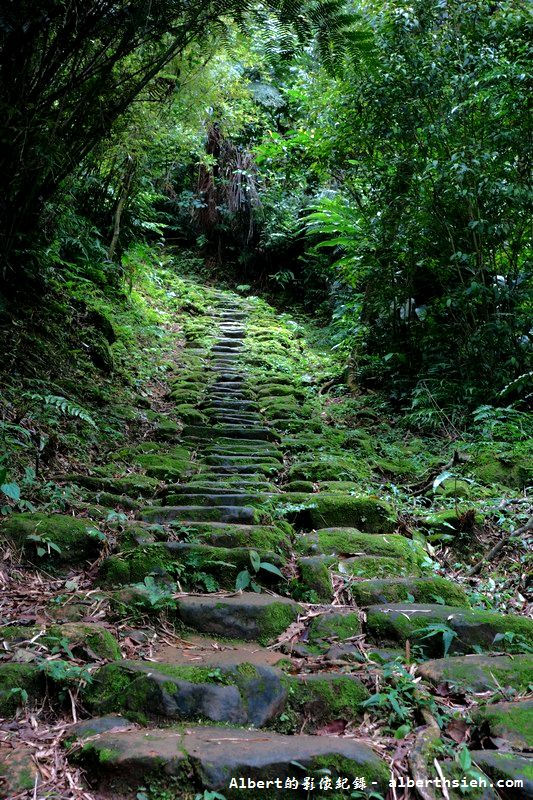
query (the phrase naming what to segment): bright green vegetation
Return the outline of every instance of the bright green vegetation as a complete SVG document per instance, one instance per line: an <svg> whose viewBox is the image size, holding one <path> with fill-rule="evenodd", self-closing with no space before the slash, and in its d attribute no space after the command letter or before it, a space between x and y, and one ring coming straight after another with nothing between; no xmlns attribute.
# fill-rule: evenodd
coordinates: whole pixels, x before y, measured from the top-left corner
<svg viewBox="0 0 533 800"><path fill-rule="evenodd" d="M473 765L459 728L465 719L487 774L530 774L521 754L532 746L530 694L533 623L526 616L532 521L524 490L532 484L531 343L528 60L531 27L524 6L514 1L322 0L204 3L35 0L7 5L0 38L0 103L6 130L0 155L4 185L0 234L0 580L8 601L1 600L0 713L15 741L30 712L36 735L73 713L103 715L92 741L66 755L88 767L88 784L149 800L241 800L226 784L232 769L255 775L253 729L264 728L266 770L373 779L387 793L388 767L364 742L370 733L379 753L391 753L391 737L405 741L409 770L434 773L436 758L447 776L473 776ZM32 790L32 773L22 756L15 785L0 765L0 795ZM184 739L205 734L207 724L229 735L205 741L190 755ZM143 727L115 731L117 712ZM169 725L173 719L199 724L194 735Z"/></svg>

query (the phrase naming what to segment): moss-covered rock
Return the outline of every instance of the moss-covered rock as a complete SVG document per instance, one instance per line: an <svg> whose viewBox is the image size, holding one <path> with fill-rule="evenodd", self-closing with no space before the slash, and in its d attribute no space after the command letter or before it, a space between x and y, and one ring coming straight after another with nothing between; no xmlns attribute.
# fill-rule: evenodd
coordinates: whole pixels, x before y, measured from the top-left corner
<svg viewBox="0 0 533 800"><path fill-rule="evenodd" d="M0 717L11 717L26 700L31 704L43 695L45 690L45 681L43 673L34 664L2 663L0 667Z"/></svg>
<svg viewBox="0 0 533 800"><path fill-rule="evenodd" d="M533 750L533 700L527 700L508 702L501 702L483 706L474 711L472 715L474 723L481 729L479 733L488 735L492 738L499 738L503 739L516 749L523 750Z"/></svg>
<svg viewBox="0 0 533 800"><path fill-rule="evenodd" d="M371 496L357 496L333 493L316 493L311 496L301 493L284 493L277 498L277 502L282 504L303 505L303 509L292 512L288 517L299 527L309 529L315 529L337 527L350 527L374 533L390 533L395 529L396 521L392 507L386 502Z"/></svg>
<svg viewBox="0 0 533 800"><path fill-rule="evenodd" d="M159 485L159 481L152 477L145 475L132 473L118 477L104 477L96 475L77 475L75 474L64 476L64 479L69 481L96 491L102 491L118 495L126 495L133 498L138 497L148 497L153 496Z"/></svg>
<svg viewBox="0 0 533 800"><path fill-rule="evenodd" d="M89 520L76 518L64 515L33 512L31 513L15 513L6 518L0 526L1 533L11 540L18 546L22 547L27 555L38 562L78 563L97 555L100 543L98 537L94 535L95 525ZM39 556L36 548L44 548L45 555ZM53 544L56 548L49 549L47 543Z"/></svg>
<svg viewBox="0 0 533 800"><path fill-rule="evenodd" d="M121 711L142 714L148 717L164 717L174 719L202 719L221 722L262 726L274 717L284 705L286 694L278 671L266 666L255 666L246 662L235 665L221 665L217 668L200 666L180 666L172 664L131 661L121 661L99 669L84 694L85 703L100 714Z"/></svg>
<svg viewBox="0 0 533 800"><path fill-rule="evenodd" d="M381 644L389 644L404 643L408 640L420 647L427 656L438 656L444 654L445 633L448 629L453 632L449 645L449 652L460 654L476 653L480 649L487 651L505 649L511 647L515 653L533 646L533 621L519 616L498 614L490 611L480 611L440 605L403 604L371 605L367 612L366 630L372 641ZM495 636L503 636L495 641ZM505 634L512 634L509 639Z"/></svg>
<svg viewBox="0 0 533 800"><path fill-rule="evenodd" d="M410 567L416 570L425 558L425 552L419 543L398 534L383 535L363 533L357 530L349 528L324 528L313 533L300 536L297 540L296 547L300 552L311 555L317 554L334 555L344 557L354 556L361 557L364 553L365 557L374 556L399 559Z"/></svg>
<svg viewBox="0 0 533 800"><path fill-rule="evenodd" d="M300 719L305 718L308 724L307 729L312 731L334 720L352 721L358 718L361 704L370 696L366 688L355 676L331 673L318 673L308 675L288 676L283 679L287 692L288 697L285 714L296 714ZM300 730L300 722L295 732Z"/></svg>
<svg viewBox="0 0 533 800"><path fill-rule="evenodd" d="M204 424L208 421L206 415L192 405L187 403L178 403L175 407L175 412L180 419L186 424Z"/></svg>
<svg viewBox="0 0 533 800"><path fill-rule="evenodd" d="M335 481L345 481L364 480L370 478L371 472L367 464L338 455L326 455L310 460L302 460L292 466L287 473L290 480Z"/></svg>
<svg viewBox="0 0 533 800"><path fill-rule="evenodd" d="M145 471L147 475L158 480L169 481L177 481L194 474L196 467L191 463L189 452L183 448L183 456L175 454L146 454L138 456L135 460Z"/></svg>
<svg viewBox="0 0 533 800"><path fill-rule="evenodd" d="M12 648L17 645L22 647L32 639L38 636L38 643L52 650L56 648L62 649L66 646L75 654L80 654L91 659L96 658L108 660L114 660L121 657L120 649L114 636L105 628L99 625L90 623L71 622L59 625L55 624L39 627L6 626L0 628L0 640L4 639Z"/></svg>
<svg viewBox="0 0 533 800"><path fill-rule="evenodd" d="M295 492L302 493L300 492L310 493L314 493L314 484L310 481L300 480L292 481L285 485L284 490L288 492Z"/></svg>
<svg viewBox="0 0 533 800"><path fill-rule="evenodd" d="M444 658L427 661L417 667L418 674L435 686L444 683L461 692L476 692L499 691L511 688L519 692L527 691L531 683L531 676L533 672L533 654L509 655L492 655L478 654L469 656L458 656L451 658Z"/></svg>
<svg viewBox="0 0 533 800"><path fill-rule="evenodd" d="M445 604L463 607L469 607L469 603L466 593L459 585L441 577L433 576L431 577L419 577L366 580L354 582L350 589L354 602L361 606L367 606L380 603L395 603L408 601L422 603L441 602L442 599Z"/></svg>
<svg viewBox="0 0 533 800"><path fill-rule="evenodd" d="M0 793L6 800L20 796L27 792L32 792L41 784L41 775L33 756L34 751L30 746L19 742L12 747L0 747Z"/></svg>
<svg viewBox="0 0 533 800"><path fill-rule="evenodd" d="M308 640L311 646L318 646L322 649L328 649L329 645L334 641L344 641L360 634L362 629L361 621L359 615L356 611L348 609L336 611L330 611L313 618L310 623L308 630Z"/></svg>
<svg viewBox="0 0 533 800"><path fill-rule="evenodd" d="M297 600L316 602L330 602L333 596L333 589L331 575L327 565L322 557L318 556L312 556L299 558L297 563L299 571L299 575L298 579L291 582L290 587L291 595Z"/></svg>

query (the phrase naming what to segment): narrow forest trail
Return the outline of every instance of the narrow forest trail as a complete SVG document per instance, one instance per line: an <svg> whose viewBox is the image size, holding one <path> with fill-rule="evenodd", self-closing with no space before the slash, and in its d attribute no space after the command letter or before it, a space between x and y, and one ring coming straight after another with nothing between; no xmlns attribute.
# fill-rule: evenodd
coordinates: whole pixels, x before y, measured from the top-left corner
<svg viewBox="0 0 533 800"><path fill-rule="evenodd" d="M70 476L79 485L117 494L134 484L147 501L136 501L113 542L108 542L93 571L93 582L63 593L67 600L49 604L36 629L22 630L23 619L5 619L1 636L17 657L0 664L0 716L18 715L22 691L31 704L48 695L56 712L77 700L79 721L61 730L64 750L71 764L84 769L88 787L85 797L154 799L312 797L318 798L415 797L389 786L390 778L480 777L474 766L453 759L468 723L472 761L490 777L524 781L522 787L471 789L467 798L533 798L531 699L533 623L525 618L472 610L461 586L431 573L421 539L410 538L398 525L393 508L383 498L357 493L355 483L312 478L313 459L338 458L321 421L320 400L301 375L289 369L291 351L273 328L277 316L228 291L212 292L213 309L206 318L191 318L190 335L171 394L176 414L186 423L180 432L169 426L164 448L141 441L122 478ZM2 528L5 537L24 547L28 536L58 544L62 567L94 557L101 543L84 519L31 513L11 515ZM66 797L48 785L21 744L4 757L5 797L43 797ZM68 695L69 676L41 668L22 654L34 635L51 652L75 653L79 670L92 663L90 680ZM431 785L420 791L420 798L461 797L452 787L445 793ZM207 590L204 594L184 592L192 572ZM446 746L439 725L453 734ZM127 470L141 463L143 474Z"/></svg>

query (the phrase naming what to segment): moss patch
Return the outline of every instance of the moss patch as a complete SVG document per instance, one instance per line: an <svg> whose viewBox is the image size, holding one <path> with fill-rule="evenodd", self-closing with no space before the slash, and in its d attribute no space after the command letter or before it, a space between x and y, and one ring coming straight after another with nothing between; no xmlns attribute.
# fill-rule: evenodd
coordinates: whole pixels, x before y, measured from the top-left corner
<svg viewBox="0 0 533 800"><path fill-rule="evenodd" d="M97 554L99 544L97 539L90 533L95 526L90 521L78 519L65 515L36 513L20 513L12 514L3 521L0 530L3 534L20 546L33 558L38 559L36 546L46 547L46 542L51 542L58 547L59 551L51 549L50 554L43 557L47 563L51 561L70 563L78 563ZM33 541L27 537L34 536L39 537L39 541Z"/></svg>

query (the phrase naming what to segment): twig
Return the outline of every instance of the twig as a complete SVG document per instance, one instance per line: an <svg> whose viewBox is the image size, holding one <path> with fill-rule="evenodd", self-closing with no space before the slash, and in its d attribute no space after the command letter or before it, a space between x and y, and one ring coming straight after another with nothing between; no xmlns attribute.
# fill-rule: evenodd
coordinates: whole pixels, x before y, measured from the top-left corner
<svg viewBox="0 0 533 800"><path fill-rule="evenodd" d="M467 575L470 577L477 575L481 570L484 564L493 560L496 555L503 549L510 539L515 537L520 536L533 530L533 517L531 517L526 524L504 537L494 545L490 551L468 571Z"/></svg>

